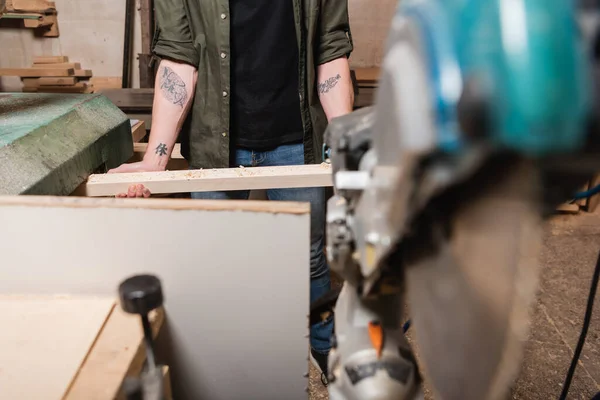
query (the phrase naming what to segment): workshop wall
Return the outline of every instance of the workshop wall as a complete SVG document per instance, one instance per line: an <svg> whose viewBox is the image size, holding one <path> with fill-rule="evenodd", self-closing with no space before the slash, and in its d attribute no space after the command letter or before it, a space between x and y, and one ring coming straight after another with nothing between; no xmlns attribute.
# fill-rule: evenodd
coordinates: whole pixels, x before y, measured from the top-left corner
<svg viewBox="0 0 600 400"><path fill-rule="evenodd" d="M0 68L19 68L31 66L33 56L42 55L62 55L69 56L72 62L79 62L84 69L91 69L96 77L118 77L122 75L125 14L125 0L54 0L57 8L60 38L35 38L31 29L8 28L0 27ZM141 26L139 12L135 12L132 70L132 85L139 88L139 78L137 54L141 52ZM16 77L1 77L0 82L0 90L9 91L22 89L20 79ZM138 4L135 10L139 10Z"/></svg>
<svg viewBox="0 0 600 400"><path fill-rule="evenodd" d="M73 62L80 62L83 68L92 70L94 75L100 77L120 77L122 73L122 61L125 7L125 0L55 0L59 15L60 38L35 38L31 29L0 28L0 68L18 68L31 66L33 55L65 55L70 57ZM356 67L379 67L383 56L384 44L398 0L377 0L377 7L373 6L372 0L348 0L351 26L355 49L351 58L351 66ZM141 51L141 30L139 12L135 12L132 75L132 87L139 87L139 73L136 55ZM0 77L0 90L9 91L22 89L20 79L16 77Z"/></svg>
<svg viewBox="0 0 600 400"><path fill-rule="evenodd" d="M386 41L393 16L399 0L348 0L350 21L352 36L355 48L350 60L351 67L366 68L377 67L381 65Z"/></svg>

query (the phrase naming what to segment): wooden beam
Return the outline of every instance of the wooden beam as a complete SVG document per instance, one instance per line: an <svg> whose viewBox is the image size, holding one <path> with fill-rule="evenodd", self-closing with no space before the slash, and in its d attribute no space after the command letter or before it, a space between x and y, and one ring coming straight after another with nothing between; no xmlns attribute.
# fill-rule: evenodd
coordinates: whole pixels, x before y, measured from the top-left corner
<svg viewBox="0 0 600 400"><path fill-rule="evenodd" d="M70 61L69 60L68 56L34 56L33 59L33 63L36 64L52 64L63 63L67 63Z"/></svg>
<svg viewBox="0 0 600 400"><path fill-rule="evenodd" d="M379 80L380 72L379 68L354 68L356 79L359 85L362 83L376 84Z"/></svg>
<svg viewBox="0 0 600 400"><path fill-rule="evenodd" d="M329 164L268 167L233 168L198 170L132 173L102 174L91 175L85 185L85 196L113 196L117 194L126 192L131 184L143 184L154 194L169 193L178 193L208 191L249 190L281 188L320 187L332 186L331 168Z"/></svg>
<svg viewBox="0 0 600 400"><path fill-rule="evenodd" d="M74 72L74 76L77 77L92 77L92 70L86 70L76 69Z"/></svg>
<svg viewBox="0 0 600 400"><path fill-rule="evenodd" d="M39 86L58 86L75 85L77 82L75 77L40 77L37 82Z"/></svg>
<svg viewBox="0 0 600 400"><path fill-rule="evenodd" d="M122 81L121 77L90 77L90 82L94 85L95 91L106 89L117 89L122 87Z"/></svg>
<svg viewBox="0 0 600 400"><path fill-rule="evenodd" d="M132 137L134 144L134 150L137 143L147 135L144 121L138 121L132 128Z"/></svg>
<svg viewBox="0 0 600 400"><path fill-rule="evenodd" d="M76 71L72 68L52 68L50 67L45 69L39 68L4 68L0 69L0 76L9 76L32 77L44 77L51 76L56 77L69 76L73 76Z"/></svg>
<svg viewBox="0 0 600 400"><path fill-rule="evenodd" d="M45 14L52 13L56 13L56 7L54 2L43 0L10 0L7 4L7 9L11 11L21 12L40 13Z"/></svg>
<svg viewBox="0 0 600 400"><path fill-rule="evenodd" d="M77 70L81 69L81 64L77 62L78 63L71 63L65 62L67 63L60 63L48 64L40 63L42 64L34 63L31 68L71 68Z"/></svg>

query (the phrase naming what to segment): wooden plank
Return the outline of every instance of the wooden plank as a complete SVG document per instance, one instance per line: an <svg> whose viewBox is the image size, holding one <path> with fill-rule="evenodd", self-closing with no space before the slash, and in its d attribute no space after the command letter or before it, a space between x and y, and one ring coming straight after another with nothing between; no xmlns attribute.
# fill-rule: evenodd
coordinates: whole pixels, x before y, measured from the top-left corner
<svg viewBox="0 0 600 400"><path fill-rule="evenodd" d="M21 80L23 81L22 82L25 88L37 88L39 85L39 79L41 78L25 78Z"/></svg>
<svg viewBox="0 0 600 400"><path fill-rule="evenodd" d="M267 167L233 168L198 170L130 173L104 174L91 175L85 185L85 195L90 196L112 196L126 192L131 184L143 184L154 194L167 193L183 193L188 192L211 191L251 190L279 188L320 187L332 186L331 166L327 164L311 165Z"/></svg>
<svg viewBox="0 0 600 400"><path fill-rule="evenodd" d="M67 86L38 86L37 89L38 92L55 93L93 93L93 86L80 82L75 85Z"/></svg>
<svg viewBox="0 0 600 400"><path fill-rule="evenodd" d="M2 68L0 71L0 76L9 76L32 77L55 77L72 76L75 74L75 70L71 68L48 68L44 69L40 68Z"/></svg>
<svg viewBox="0 0 600 400"><path fill-rule="evenodd" d="M56 7L54 2L47 1L43 0L10 0L8 9L12 11L22 12L41 13L51 13L56 12Z"/></svg>
<svg viewBox="0 0 600 400"><path fill-rule="evenodd" d="M145 137L147 133L146 130L144 121L138 121L132 128L132 136L134 144L134 150L135 148L135 144Z"/></svg>
<svg viewBox="0 0 600 400"><path fill-rule="evenodd" d="M41 86L56 86L75 85L77 82L75 77L42 77L38 79L38 85Z"/></svg>
<svg viewBox="0 0 600 400"><path fill-rule="evenodd" d="M78 69L74 71L74 76L79 77L92 77L92 70L84 70Z"/></svg>
<svg viewBox="0 0 600 400"><path fill-rule="evenodd" d="M373 84L378 82L379 78L380 72L379 68L355 68L354 70L358 84L363 83L369 83Z"/></svg>
<svg viewBox="0 0 600 400"><path fill-rule="evenodd" d="M122 81L121 77L90 77L90 82L94 85L95 91L106 89L117 89L122 87Z"/></svg>
<svg viewBox="0 0 600 400"><path fill-rule="evenodd" d="M120 388L126 376L139 376L146 356L143 340L144 336L139 317L125 312L117 305L112 311L85 361L82 365L63 400L109 400L120 398ZM150 313L150 319L153 335L155 338L164 324L164 311L162 308Z"/></svg>
<svg viewBox="0 0 600 400"><path fill-rule="evenodd" d="M143 156L146 153L148 145L147 143L134 143L134 151L135 153L139 153ZM176 143L173 148L172 155L171 153L171 158L176 159L182 159L184 158L181 153L181 145L180 143Z"/></svg>
<svg viewBox="0 0 600 400"><path fill-rule="evenodd" d="M67 390L85 359L115 304L114 297L104 297L98 298L86 297L20 296L2 295L0 299L0 312L3 322L0 332L0 351L2 362L2 372L0 376L0 386L3 399L61 399Z"/></svg>
<svg viewBox="0 0 600 400"><path fill-rule="evenodd" d="M43 86L77 86L77 81L75 77L42 77L40 78L23 78L22 81L25 87L38 87ZM89 86L86 82L85 85L79 85L82 87Z"/></svg>
<svg viewBox="0 0 600 400"><path fill-rule="evenodd" d="M33 63L36 64L51 64L66 63L70 62L68 56L34 56L33 59Z"/></svg>
<svg viewBox="0 0 600 400"><path fill-rule="evenodd" d="M49 65L47 64L38 64L34 63L31 68L71 68L76 70L80 70L81 68L81 64L77 62L75 63L57 63Z"/></svg>

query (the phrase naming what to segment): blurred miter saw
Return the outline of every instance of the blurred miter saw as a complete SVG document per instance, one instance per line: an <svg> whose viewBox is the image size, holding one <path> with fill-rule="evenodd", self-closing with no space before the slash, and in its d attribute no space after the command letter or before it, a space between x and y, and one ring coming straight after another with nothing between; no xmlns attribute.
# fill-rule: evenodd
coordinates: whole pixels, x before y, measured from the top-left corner
<svg viewBox="0 0 600 400"><path fill-rule="evenodd" d="M592 46L586 37L596 37L596 24L591 36L581 28L578 5L566 0L402 0L393 21L374 107L360 110L331 122L326 135L326 153L333 167L335 195L328 203L328 257L332 268L346 280L336 305L336 335L329 361L330 396L331 400L410 399L422 397L420 377L413 353L402 332L403 315L407 307L414 326L417 354L438 400L476 400L505 398L520 367L523 342L527 336L529 306L535 295L537 281L536 262L542 216L566 200L600 167L597 149Z"/></svg>

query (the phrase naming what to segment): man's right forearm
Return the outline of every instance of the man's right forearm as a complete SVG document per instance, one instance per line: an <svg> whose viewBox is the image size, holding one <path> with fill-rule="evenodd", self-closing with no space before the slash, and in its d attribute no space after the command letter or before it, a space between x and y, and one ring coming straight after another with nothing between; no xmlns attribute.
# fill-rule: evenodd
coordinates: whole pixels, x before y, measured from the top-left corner
<svg viewBox="0 0 600 400"><path fill-rule="evenodd" d="M167 60L161 60L156 78L152 117L152 126L147 151L144 157L144 161L165 169L168 162L180 130L191 107L193 100L197 78L197 69L187 64L179 63Z"/></svg>

